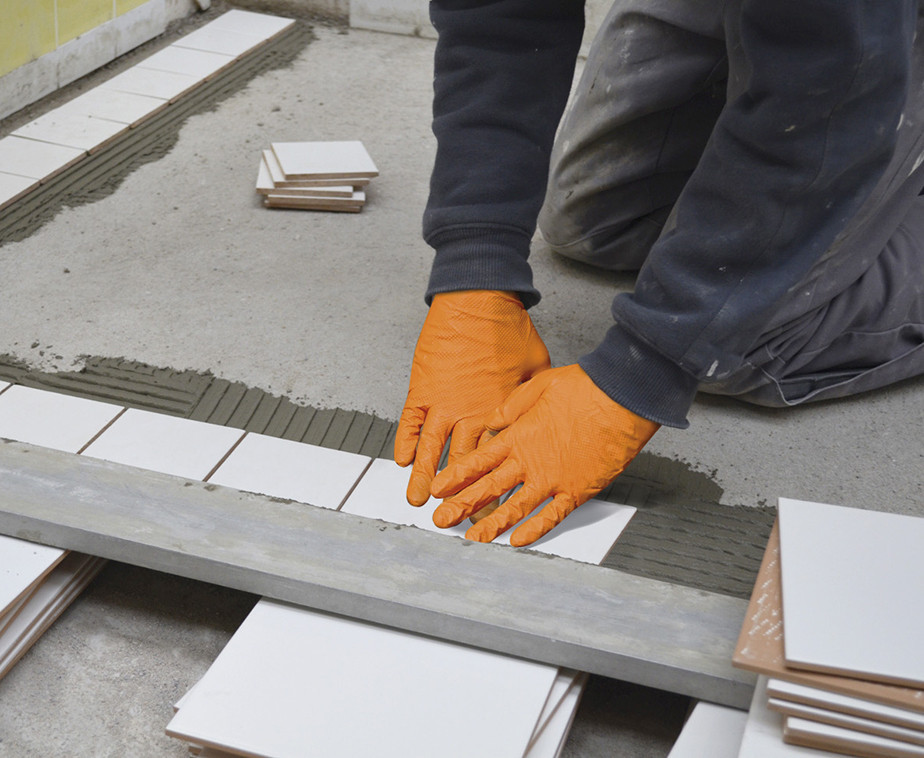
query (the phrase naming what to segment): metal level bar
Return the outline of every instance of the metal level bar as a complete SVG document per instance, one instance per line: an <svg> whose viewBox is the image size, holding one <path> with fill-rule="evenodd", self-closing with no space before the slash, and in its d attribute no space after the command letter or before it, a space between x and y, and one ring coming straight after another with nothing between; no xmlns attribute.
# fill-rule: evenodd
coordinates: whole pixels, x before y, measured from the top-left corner
<svg viewBox="0 0 924 758"><path fill-rule="evenodd" d="M748 707L755 676L732 668L731 656L746 609L745 601L560 558L500 546L472 543L420 530L14 442L0 442L0 533L209 582L342 615L534 660L612 677L733 706Z"/></svg>

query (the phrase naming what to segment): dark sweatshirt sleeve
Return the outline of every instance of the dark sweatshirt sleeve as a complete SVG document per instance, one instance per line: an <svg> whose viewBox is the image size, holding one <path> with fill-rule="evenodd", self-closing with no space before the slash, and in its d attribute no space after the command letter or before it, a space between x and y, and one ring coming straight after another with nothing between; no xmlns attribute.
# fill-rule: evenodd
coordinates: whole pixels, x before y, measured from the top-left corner
<svg viewBox="0 0 924 758"><path fill-rule="evenodd" d="M583 3L579 0L444 0L430 3L431 19L439 34L435 57L433 128L438 147L424 223L424 237L436 252L427 294L428 300L436 293L464 289L491 289L516 291L528 307L539 300L527 261L530 243L546 186L550 152L556 128L568 96L583 30Z"/></svg>
<svg viewBox="0 0 924 758"><path fill-rule="evenodd" d="M741 44L751 72L742 94L727 104L697 167L676 205L676 227L656 244L639 275L634 293L615 297L613 311L616 322L598 348L580 360L583 369L614 399L644 417L673 426L686 426L685 417L700 382L720 379L738 368L783 299L796 296L793 290L825 253L874 188L891 159L909 81L916 2L865 0L744 0L740 19Z"/></svg>

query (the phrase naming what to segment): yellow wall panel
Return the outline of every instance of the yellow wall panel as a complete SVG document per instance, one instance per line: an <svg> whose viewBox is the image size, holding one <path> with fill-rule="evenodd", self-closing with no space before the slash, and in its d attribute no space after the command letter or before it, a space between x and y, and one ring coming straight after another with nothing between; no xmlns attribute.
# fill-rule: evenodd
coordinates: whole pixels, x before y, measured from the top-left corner
<svg viewBox="0 0 924 758"><path fill-rule="evenodd" d="M4 0L2 16L0 23L0 76L55 49L55 0Z"/></svg>
<svg viewBox="0 0 924 758"><path fill-rule="evenodd" d="M113 18L113 5L112 0L57 0L58 34L58 44L60 45L83 34Z"/></svg>
<svg viewBox="0 0 924 758"><path fill-rule="evenodd" d="M116 0L116 11L117 15L121 15L126 12L145 4L149 0Z"/></svg>

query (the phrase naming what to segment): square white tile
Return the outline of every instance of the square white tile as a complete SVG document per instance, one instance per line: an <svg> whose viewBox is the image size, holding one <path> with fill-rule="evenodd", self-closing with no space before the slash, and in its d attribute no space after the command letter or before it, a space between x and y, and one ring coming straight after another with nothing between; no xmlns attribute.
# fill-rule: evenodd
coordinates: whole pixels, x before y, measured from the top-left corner
<svg viewBox="0 0 924 758"><path fill-rule="evenodd" d="M188 34L174 43L175 46L199 50L237 57L262 44L266 40L262 35L222 28L215 28L210 24Z"/></svg>
<svg viewBox="0 0 924 758"><path fill-rule="evenodd" d="M39 182L37 179L31 178L0 172L0 207L17 200L31 190L38 186Z"/></svg>
<svg viewBox="0 0 924 758"><path fill-rule="evenodd" d="M413 525L426 530L463 538L470 524L467 519L455 527L440 529L432 523L432 514L438 503L434 498L419 508L408 505L405 494L411 470L400 468L390 460L376 459L341 509L345 512L400 524ZM530 549L595 564L601 562L637 510L633 507L596 500L592 500L582 505L550 533L529 547ZM508 544L512 529L494 541L499 544Z"/></svg>
<svg viewBox="0 0 924 758"><path fill-rule="evenodd" d="M73 112L60 107L42 116L12 132L12 136L45 142L72 148L91 151L113 139L128 128L126 124Z"/></svg>
<svg viewBox="0 0 924 758"><path fill-rule="evenodd" d="M7 610L29 592L31 588L51 571L62 560L65 551L55 548L0 535L0 623Z"/></svg>
<svg viewBox="0 0 924 758"><path fill-rule="evenodd" d="M210 479L211 483L333 509L337 509L370 462L369 457L259 434L247 434Z"/></svg>
<svg viewBox="0 0 924 758"><path fill-rule="evenodd" d="M204 479L223 457L244 434L242 430L136 409L129 409L85 450L83 455L196 480Z"/></svg>
<svg viewBox="0 0 924 758"><path fill-rule="evenodd" d="M179 47L171 45L155 53L146 59L138 63L135 67L191 75L201 79L206 79L234 62L234 58L231 56Z"/></svg>
<svg viewBox="0 0 924 758"><path fill-rule="evenodd" d="M330 141L326 142L273 142L271 148L286 178L370 178L378 175L378 170L362 143L358 141Z"/></svg>
<svg viewBox="0 0 924 758"><path fill-rule="evenodd" d="M924 627L924 605L920 602L924 579L924 518L780 498L779 511L785 658L789 666L924 688L924 660L921 631Z"/></svg>
<svg viewBox="0 0 924 758"><path fill-rule="evenodd" d="M261 600L186 700L167 728L167 733L200 744L279 758L319 755L328 758L433 756L467 758L474 756L522 756L558 672L555 668L268 601Z"/></svg>
<svg viewBox="0 0 924 758"><path fill-rule="evenodd" d="M98 89L109 91L123 92L170 101L193 89L201 83L201 78L190 74L142 68L136 65L101 84Z"/></svg>
<svg viewBox="0 0 924 758"><path fill-rule="evenodd" d="M69 147L13 136L8 136L0 139L0 171L25 177L42 180L70 166L87 155L87 150Z"/></svg>
<svg viewBox="0 0 924 758"><path fill-rule="evenodd" d="M121 407L107 403L15 385L0 394L0 437L72 453L76 453L122 411Z"/></svg>
<svg viewBox="0 0 924 758"><path fill-rule="evenodd" d="M667 758L737 758L740 749L748 715L747 711L738 710L706 702L698 702L683 727Z"/></svg>
<svg viewBox="0 0 924 758"><path fill-rule="evenodd" d="M96 87L59 107L57 111L76 115L91 116L130 125L134 125L167 106L166 99L111 89Z"/></svg>
<svg viewBox="0 0 924 758"><path fill-rule="evenodd" d="M248 34L258 35L266 39L272 37L294 24L294 20L273 15L235 9L227 12L208 24L203 28L225 30Z"/></svg>

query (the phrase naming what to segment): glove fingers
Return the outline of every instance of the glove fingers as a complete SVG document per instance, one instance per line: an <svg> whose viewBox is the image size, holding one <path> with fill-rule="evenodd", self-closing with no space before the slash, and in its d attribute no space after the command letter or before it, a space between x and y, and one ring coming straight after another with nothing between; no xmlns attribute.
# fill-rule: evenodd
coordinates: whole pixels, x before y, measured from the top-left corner
<svg viewBox="0 0 924 758"><path fill-rule="evenodd" d="M433 419L432 415L427 418L420 431L414 465L408 485L407 500L411 505L420 506L426 503L430 496L430 488L449 434L448 426Z"/></svg>
<svg viewBox="0 0 924 758"><path fill-rule="evenodd" d="M457 495L444 501L433 513L433 522L439 527L444 528L456 525L475 512L497 499L500 495L514 487L520 481L515 463L507 461L495 470L480 479Z"/></svg>
<svg viewBox="0 0 924 758"><path fill-rule="evenodd" d="M491 515L469 528L466 534L467 539L482 542L490 542L514 525L539 505L548 496L537 489L525 485L512 496Z"/></svg>
<svg viewBox="0 0 924 758"><path fill-rule="evenodd" d="M503 404L486 418L486 427L493 430L502 430L509 426L534 406L544 391L548 383L546 372L541 372L537 376L522 384L512 391Z"/></svg>
<svg viewBox="0 0 924 758"><path fill-rule="evenodd" d="M564 493L560 493L536 515L526 521L510 535L510 544L515 547L521 547L531 544L547 534L565 519L578 505L577 501L571 496Z"/></svg>
<svg viewBox="0 0 924 758"><path fill-rule="evenodd" d="M454 496L483 476L497 468L506 460L509 449L503 436L499 435L493 439L487 441L470 453L442 470L434 479L431 485L431 493L434 497L445 498Z"/></svg>
<svg viewBox="0 0 924 758"><path fill-rule="evenodd" d="M394 447L394 460L400 466L405 467L414 461L420 430L426 418L427 412L424 408L412 406L405 406L401 414L396 432Z"/></svg>
<svg viewBox="0 0 924 758"><path fill-rule="evenodd" d="M481 419L466 418L458 422L452 430L448 459L448 465L452 464L457 460L475 449L478 445L484 429Z"/></svg>

